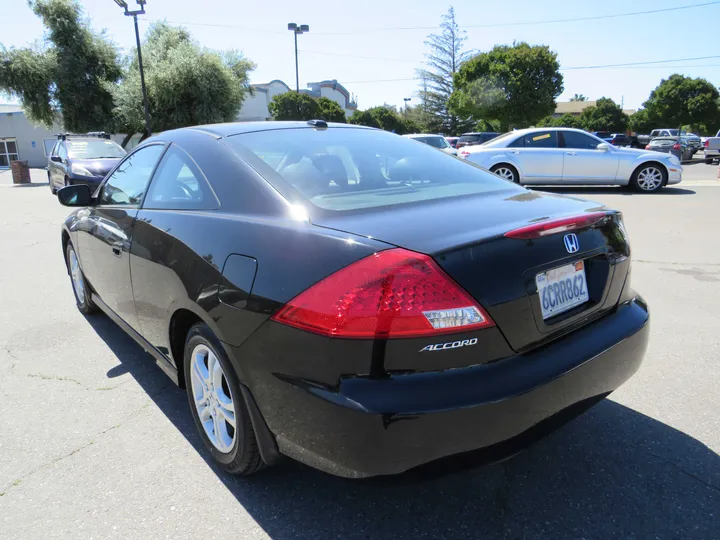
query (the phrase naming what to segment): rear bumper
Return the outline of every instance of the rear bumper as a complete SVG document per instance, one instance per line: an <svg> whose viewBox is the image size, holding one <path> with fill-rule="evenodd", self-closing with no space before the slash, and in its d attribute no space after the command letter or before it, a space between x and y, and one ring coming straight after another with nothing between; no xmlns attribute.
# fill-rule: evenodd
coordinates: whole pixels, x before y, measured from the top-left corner
<svg viewBox="0 0 720 540"><path fill-rule="evenodd" d="M667 184L670 185L681 183L683 170L682 166L671 166L668 171L668 180Z"/></svg>
<svg viewBox="0 0 720 540"><path fill-rule="evenodd" d="M707 158L716 158L720 157L720 149L705 149L704 154L706 159Z"/></svg>
<svg viewBox="0 0 720 540"><path fill-rule="evenodd" d="M414 467L446 456L493 446L521 435L548 418L577 404L613 391L634 374L641 364L648 343L649 313L643 300L637 297L619 307L614 313L540 349L487 364L438 372L390 375L378 378L366 376L344 377L337 388L281 377L274 378L273 389L263 388L264 403L258 400L261 410L268 411L280 406L285 421L278 423L276 413L270 427L276 437L281 452L317 468L340 476L361 477L399 473ZM268 396L274 396L277 402L268 403Z"/></svg>

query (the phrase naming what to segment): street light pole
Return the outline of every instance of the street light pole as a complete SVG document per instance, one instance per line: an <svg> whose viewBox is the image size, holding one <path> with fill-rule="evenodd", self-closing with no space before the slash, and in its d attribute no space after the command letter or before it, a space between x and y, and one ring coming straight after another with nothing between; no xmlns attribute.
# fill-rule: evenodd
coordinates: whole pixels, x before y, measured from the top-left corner
<svg viewBox="0 0 720 540"><path fill-rule="evenodd" d="M127 2L124 0L114 0L117 5L125 9L125 16L132 16L134 21L138 59L143 100L144 112L146 131L148 137L152 135L149 112L148 99L145 82L140 39L137 19L137 15L141 15L145 14L144 7L146 0L136 0L140 8L140 9L133 11L129 10Z"/></svg>
<svg viewBox="0 0 720 540"><path fill-rule="evenodd" d="M298 57L297 40L297 36L304 33L309 32L309 25L299 25L295 23L288 23L288 30L294 32L294 46L295 56L296 78L296 90L299 94L299 78Z"/></svg>

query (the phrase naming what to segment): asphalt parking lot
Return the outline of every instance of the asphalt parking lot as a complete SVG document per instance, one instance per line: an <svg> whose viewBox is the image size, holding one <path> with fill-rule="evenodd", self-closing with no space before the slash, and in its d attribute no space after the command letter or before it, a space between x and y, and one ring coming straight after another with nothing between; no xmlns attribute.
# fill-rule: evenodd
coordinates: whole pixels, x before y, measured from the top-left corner
<svg viewBox="0 0 720 540"><path fill-rule="evenodd" d="M541 538L554 539L661 538L720 538L720 325L720 236L717 232L720 192L716 165L687 164L684 183L655 195L639 195L617 188L572 188L551 190L598 201L623 211L633 246L633 285L651 305L652 335L644 365L632 380L590 411L507 462L443 474L358 481L335 478L290 461L246 479L229 477L214 468L195 431L185 397L140 348L105 316L84 317L76 310L60 247L59 225L68 213L40 182L29 187L8 187L7 174L0 181L0 473L0 539L61 538L240 538L244 539L365 538Z"/></svg>

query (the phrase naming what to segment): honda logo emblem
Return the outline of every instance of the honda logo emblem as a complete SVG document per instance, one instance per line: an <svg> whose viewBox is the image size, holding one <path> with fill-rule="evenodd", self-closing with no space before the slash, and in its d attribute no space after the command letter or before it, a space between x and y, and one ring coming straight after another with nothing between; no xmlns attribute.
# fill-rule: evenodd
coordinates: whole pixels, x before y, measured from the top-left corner
<svg viewBox="0 0 720 540"><path fill-rule="evenodd" d="M564 236L564 242L566 249L569 253L576 253L579 249L579 240L575 234L568 234Z"/></svg>

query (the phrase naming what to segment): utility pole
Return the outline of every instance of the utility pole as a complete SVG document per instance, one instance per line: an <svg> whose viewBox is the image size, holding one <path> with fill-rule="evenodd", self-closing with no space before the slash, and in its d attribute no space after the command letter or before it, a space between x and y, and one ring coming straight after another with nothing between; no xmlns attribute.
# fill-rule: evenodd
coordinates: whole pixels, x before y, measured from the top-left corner
<svg viewBox="0 0 720 540"><path fill-rule="evenodd" d="M288 23L288 30L294 32L294 46L295 56L296 78L296 92L300 93L299 92L299 76L298 59L297 36L304 33L309 32L309 25L299 25L295 23Z"/></svg>
<svg viewBox="0 0 720 540"><path fill-rule="evenodd" d="M130 11L126 0L114 0L117 5L124 9L124 15L133 16L139 67L145 120L146 132L148 137L152 135L150 124L149 108L147 92L145 82L140 39L137 19L137 15L141 15L145 14L144 7L146 0L136 0L140 9L136 10Z"/></svg>

